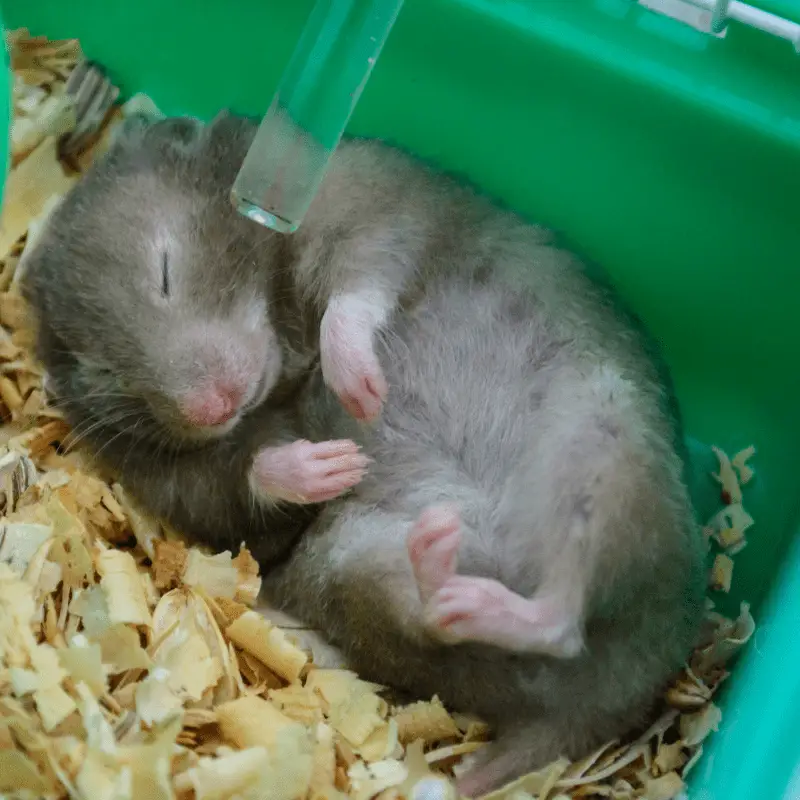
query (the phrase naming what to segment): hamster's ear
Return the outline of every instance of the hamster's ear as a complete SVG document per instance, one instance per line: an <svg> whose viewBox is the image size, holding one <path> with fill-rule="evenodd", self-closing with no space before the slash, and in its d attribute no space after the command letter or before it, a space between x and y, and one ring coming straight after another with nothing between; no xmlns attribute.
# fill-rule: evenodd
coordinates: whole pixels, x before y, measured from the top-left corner
<svg viewBox="0 0 800 800"><path fill-rule="evenodd" d="M232 168L237 172L252 142L258 126L257 122L246 117L235 114L228 110L223 110L216 115L206 128L204 155L207 155L206 161L218 177L227 179Z"/></svg>
<svg viewBox="0 0 800 800"><path fill-rule="evenodd" d="M144 146L165 150L189 151L197 142L203 125L198 119L191 117L155 117L145 111L137 112L125 117L114 131L109 155L113 152L119 153L138 149Z"/></svg>
<svg viewBox="0 0 800 800"><path fill-rule="evenodd" d="M208 143L212 150L224 149L229 150L242 140L246 140L248 148L256 127L251 120L233 113L229 110L222 110L211 121L207 130Z"/></svg>
<svg viewBox="0 0 800 800"><path fill-rule="evenodd" d="M152 124L144 134L148 142L163 144L181 149L190 147L197 142L203 127L202 122L195 117L181 116L165 118Z"/></svg>

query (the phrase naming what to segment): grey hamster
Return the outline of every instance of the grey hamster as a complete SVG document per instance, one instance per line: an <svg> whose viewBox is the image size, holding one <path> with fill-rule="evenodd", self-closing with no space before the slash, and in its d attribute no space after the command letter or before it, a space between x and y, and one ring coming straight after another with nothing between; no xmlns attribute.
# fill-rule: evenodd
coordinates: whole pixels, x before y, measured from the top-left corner
<svg viewBox="0 0 800 800"><path fill-rule="evenodd" d="M479 713L495 725L497 738L462 782L463 792L476 795L562 754L575 757L645 721L664 684L689 653L702 609L704 549L685 486L675 401L644 336L550 235L378 142L343 142L299 232L280 238L234 215L226 196L255 129L248 121L224 115L210 126L175 119L128 135L59 208L33 253L26 290L42 321L40 354L72 421L145 504L191 533L219 543L249 537L263 558L289 554L286 562L266 576L272 602L326 631L364 676L426 696L436 692L453 707ZM206 382L213 361L238 385L233 393L215 390L188 409L182 398ZM326 492L308 479L309 447L327 446L335 479ZM352 494L319 510L308 499L329 499L348 487ZM284 447L306 448L286 466ZM272 472L256 469L266 449Z"/></svg>

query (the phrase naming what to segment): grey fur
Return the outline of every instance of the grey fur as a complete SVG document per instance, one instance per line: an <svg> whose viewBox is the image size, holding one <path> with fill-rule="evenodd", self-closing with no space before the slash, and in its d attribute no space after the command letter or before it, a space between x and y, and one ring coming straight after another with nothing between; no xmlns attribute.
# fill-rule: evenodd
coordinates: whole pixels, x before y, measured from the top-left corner
<svg viewBox="0 0 800 800"><path fill-rule="evenodd" d="M375 463L350 497L328 505L283 565L267 576L267 591L278 605L326 631L365 676L481 714L496 726L498 738L464 786L477 793L560 755L577 757L609 737L626 734L645 721L664 684L690 651L701 610L703 547L682 476L679 422L666 411L673 398L640 334L610 296L587 280L574 258L552 246L550 235L379 143L343 143L301 230L285 241L235 216L225 196L253 133L251 124L224 116L210 127L172 121L128 136L57 211L29 266L27 290L42 319L41 356L75 425L113 417L119 403L97 395L107 387L134 387L140 430L122 434L112 421L85 434L142 502L190 532L223 546L248 537L264 560L282 554L317 511L262 504L250 494L245 475L259 446L296 437L356 436ZM271 316L262 333L281 357L264 390L266 398L220 439L196 443L174 426L164 345L180 341L177 315L158 316L120 276L151 274L145 247L157 220L192 221L175 232L195 258L185 264L197 293L182 313L187 319L231 321L230 303L263 296ZM406 551L406 534L423 509L440 501L458 502L465 525L458 571L497 579L523 596L554 588L575 610L587 646L576 658L562 659L474 644L444 645L427 629ZM317 361L319 323L331 296L377 286L392 306L375 344L390 389L381 418L373 427L353 425L324 387ZM228 327L217 336L243 336Z"/></svg>
<svg viewBox="0 0 800 800"><path fill-rule="evenodd" d="M693 643L703 595L702 548L681 477L681 463L673 449L671 424L660 408L661 388L637 344L610 315L603 322L607 337L578 329L534 295L503 288L495 275L489 284L444 280L382 338L381 355L391 392L366 451L376 462L351 497L331 505L298 545L288 563L267 576L267 596L327 634L360 673L425 698L436 693L451 707L480 714L495 726L497 739L465 782L465 791L478 794L562 755L579 758L609 738L625 735L646 722L667 679L681 666ZM567 585L582 611L586 649L575 659L563 660L473 644L445 645L428 632L408 558L405 538L423 508L445 501L458 503L465 525L458 572L496 579L526 597L547 586Z"/></svg>

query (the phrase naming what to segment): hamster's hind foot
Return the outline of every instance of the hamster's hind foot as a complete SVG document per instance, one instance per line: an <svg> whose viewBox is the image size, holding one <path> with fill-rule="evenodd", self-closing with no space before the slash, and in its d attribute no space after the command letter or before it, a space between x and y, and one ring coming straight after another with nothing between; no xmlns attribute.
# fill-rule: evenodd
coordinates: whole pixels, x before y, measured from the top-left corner
<svg viewBox="0 0 800 800"><path fill-rule="evenodd" d="M456 574L458 548L461 541L461 520L456 510L448 506L436 506L425 510L408 534L407 547L420 598L425 606L425 620L430 633L444 641L453 643L467 641L480 642L516 652L532 652L567 658L577 656L583 648L583 639L578 625L557 597L537 597L527 599L513 592L498 581L480 577Z"/></svg>
<svg viewBox="0 0 800 800"><path fill-rule="evenodd" d="M478 577L454 575L437 590L426 604L426 619L433 630L443 633L447 640L480 642L516 652L538 653L561 658L576 657L583 648L583 639L578 626L556 602L545 598L527 599L513 592L498 581Z"/></svg>

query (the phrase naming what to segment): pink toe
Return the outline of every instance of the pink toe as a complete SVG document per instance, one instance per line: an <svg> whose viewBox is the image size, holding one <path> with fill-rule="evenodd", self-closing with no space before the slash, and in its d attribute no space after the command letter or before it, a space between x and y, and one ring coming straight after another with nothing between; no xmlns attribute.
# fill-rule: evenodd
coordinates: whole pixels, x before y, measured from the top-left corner
<svg viewBox="0 0 800 800"><path fill-rule="evenodd" d="M337 456L341 456L358 453L359 447L351 440L334 440L317 443L313 447L312 455L314 459L326 459Z"/></svg>
<svg viewBox="0 0 800 800"><path fill-rule="evenodd" d="M429 529L451 527L460 525L460 517L458 508L455 504L449 503L444 503L432 506L423 510L419 517L415 526L417 528L425 528Z"/></svg>
<svg viewBox="0 0 800 800"><path fill-rule="evenodd" d="M365 382L368 390L371 394L381 402L385 400L388 393L388 386L382 373L377 374L367 378Z"/></svg>
<svg viewBox="0 0 800 800"><path fill-rule="evenodd" d="M460 530L457 524L455 526L429 529L415 526L408 535L407 545L410 559L415 566L420 566L432 560L438 562L449 559L457 551L460 538Z"/></svg>

